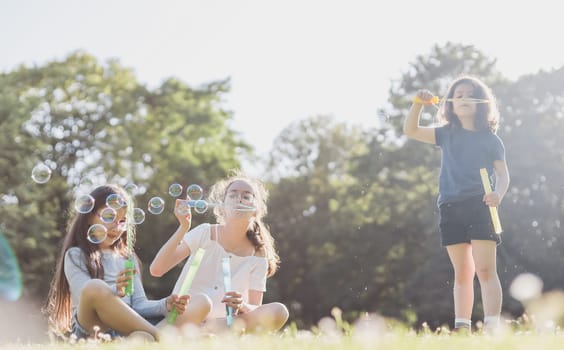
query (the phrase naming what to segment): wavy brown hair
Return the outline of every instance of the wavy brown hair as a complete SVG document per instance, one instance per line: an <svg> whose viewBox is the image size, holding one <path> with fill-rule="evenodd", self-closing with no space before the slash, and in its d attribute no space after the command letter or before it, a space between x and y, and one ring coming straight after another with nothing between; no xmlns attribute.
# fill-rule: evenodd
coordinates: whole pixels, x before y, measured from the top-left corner
<svg viewBox="0 0 564 350"><path fill-rule="evenodd" d="M104 279L104 269L101 263L101 253L98 245L90 242L87 238L87 232L90 226L92 216L96 214L100 208L106 206L106 198L112 194L120 194L125 200L129 197L123 189L115 185L104 185L96 188L89 194L94 198L95 202L93 209L88 213L77 213L69 223L68 229L61 248L60 255L57 262L55 274L51 284L46 305L43 311L48 315L49 331L58 336L63 336L71 331L72 317L72 309L69 285L65 275L64 266L64 258L67 251L72 247L77 247L81 250L83 259L89 274L92 278L99 279ZM122 234L120 237L112 246L115 251L124 256L127 256L127 234ZM135 232L132 237L135 242ZM78 265L80 262L72 262Z"/></svg>
<svg viewBox="0 0 564 350"><path fill-rule="evenodd" d="M258 179L245 175L238 171L234 171L230 177L220 181L213 185L211 189L208 197L211 203L224 203L229 187L236 181L243 181L249 184L253 190L255 199L256 211L251 223L247 229L247 237L252 243L257 251L263 252L268 262L268 269L267 276L270 277L276 273L280 260L275 248L275 244L274 239L263 219L267 213L267 205L268 193L263 183ZM221 207L215 206L214 212L217 222L221 224L225 223L224 213Z"/></svg>
<svg viewBox="0 0 564 350"><path fill-rule="evenodd" d="M479 131L490 131L495 134L499 125L499 113L495 97L490 89L486 84L476 77L470 76L462 76L454 81L449 88L438 113L439 120L445 124L457 127L462 127L460 120L453 111L453 102L449 99L453 98L456 87L462 84L467 84L473 87L473 94L472 98L485 100L489 102L481 103L477 103L474 124L475 129Z"/></svg>

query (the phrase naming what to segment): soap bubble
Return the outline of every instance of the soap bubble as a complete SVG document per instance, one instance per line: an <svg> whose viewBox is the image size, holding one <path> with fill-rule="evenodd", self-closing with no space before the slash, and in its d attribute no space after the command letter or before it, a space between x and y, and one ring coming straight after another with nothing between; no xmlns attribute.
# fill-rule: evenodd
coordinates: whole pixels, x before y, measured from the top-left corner
<svg viewBox="0 0 564 350"><path fill-rule="evenodd" d="M169 186L169 194L173 197L179 197L182 193L183 189L182 185L178 184L179 183L174 183Z"/></svg>
<svg viewBox="0 0 564 350"><path fill-rule="evenodd" d="M95 202L94 198L91 195L87 194L82 194L77 197L75 201L75 207L76 211L82 214L84 214L88 213L93 209Z"/></svg>
<svg viewBox="0 0 564 350"><path fill-rule="evenodd" d="M138 193L138 189L139 190L137 185L131 182L129 182L124 186L124 190L129 194L133 196L134 196Z"/></svg>
<svg viewBox="0 0 564 350"><path fill-rule="evenodd" d="M193 184L189 186L186 191L189 198L189 199L194 200L201 200L203 196L203 188L196 184Z"/></svg>
<svg viewBox="0 0 564 350"><path fill-rule="evenodd" d="M114 222L116 218L117 214L116 210L112 209L114 208L106 207L100 212L100 217L101 221L107 224Z"/></svg>
<svg viewBox="0 0 564 350"><path fill-rule="evenodd" d="M189 212L190 214L191 206L189 205L189 201L185 200L184 200L180 202L176 208L176 212L183 216L187 215Z"/></svg>
<svg viewBox="0 0 564 350"><path fill-rule="evenodd" d="M156 215L160 214L164 211L165 203L163 199L159 197L153 197L149 200L148 205L148 211L153 214Z"/></svg>
<svg viewBox="0 0 564 350"><path fill-rule="evenodd" d="M134 224L138 225L144 222L145 218L145 212L140 208L134 208L133 213L133 220Z"/></svg>
<svg viewBox="0 0 564 350"><path fill-rule="evenodd" d="M116 210L121 208L125 206L126 204L126 200L120 194L114 193L107 196L106 201L106 205L111 208Z"/></svg>
<svg viewBox="0 0 564 350"><path fill-rule="evenodd" d="M47 182L48 182L51 177L52 173L51 169L45 164L43 163L37 163L39 164L35 165L32 171L31 177L33 181L39 184L43 184Z"/></svg>
<svg viewBox="0 0 564 350"><path fill-rule="evenodd" d="M87 240L94 244L99 244L103 242L106 238L107 236L107 230L105 226L101 224L94 224L89 227L89 228L87 232Z"/></svg>

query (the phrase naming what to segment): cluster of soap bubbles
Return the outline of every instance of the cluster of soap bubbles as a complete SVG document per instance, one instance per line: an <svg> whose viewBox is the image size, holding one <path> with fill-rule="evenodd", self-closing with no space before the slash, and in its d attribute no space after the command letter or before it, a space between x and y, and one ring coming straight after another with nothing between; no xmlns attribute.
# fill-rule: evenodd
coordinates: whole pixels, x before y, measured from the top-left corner
<svg viewBox="0 0 564 350"><path fill-rule="evenodd" d="M192 207L197 213L201 214L205 213L208 209L210 205L203 198L203 191L202 187L196 184L192 184L186 188L186 197L190 199L182 201L177 210L181 215L185 215L189 213ZM150 199L148 203L148 211L155 215L161 214L164 210L165 202L162 198L157 196ZM177 183L174 183L169 186L168 194L175 198L180 197L183 192L183 186Z"/></svg>
<svg viewBox="0 0 564 350"><path fill-rule="evenodd" d="M87 232L87 239L94 244L99 244L105 240L108 232L107 225L113 224L116 220L117 216L117 211L127 205L126 199L120 194L113 193L113 194L108 195L105 201L105 207L103 207L99 213L99 217L103 224L94 224L90 226ZM91 212L95 205L95 199L89 194L82 193L77 196L74 203L74 207L77 212L83 214L87 214ZM145 221L145 212L140 208L133 208L132 222L137 226ZM121 222L116 224L119 231L125 231L125 223ZM127 189L135 191L137 187L135 185L131 185Z"/></svg>
<svg viewBox="0 0 564 350"><path fill-rule="evenodd" d="M199 214L204 214L210 207L224 206L224 203L211 203L203 199L203 191L202 187L196 184L192 184L186 188L186 199L181 201L177 207L176 212L181 215L187 215L192 209ZM148 207L149 212L157 215L163 212L165 201L160 197L153 197L149 200ZM175 198L181 196L183 192L183 186L177 183L173 183L168 190L169 195ZM242 211L255 211L255 207L247 207L240 204L235 210Z"/></svg>
<svg viewBox="0 0 564 350"><path fill-rule="evenodd" d="M111 194L106 199L106 206L100 211L99 216L102 224L94 224L89 227L87 234L87 239L94 244L99 244L106 239L108 232L107 226L112 224L116 221L117 211L127 205L126 199L119 194ZM199 214L203 214L207 212L210 207L222 206L224 203L210 203L203 199L203 191L202 187L196 184L191 184L186 189L186 199L181 201L176 210L180 215L187 215L192 209ZM74 203L74 207L77 212L83 214L87 214L91 212L95 205L95 199L89 194L85 192L90 190L94 184L87 176L80 181L79 188L80 193L76 196ZM32 180L39 184L46 184L50 179L52 174L52 170L47 164L40 162L33 167L31 176ZM154 215L158 215L164 212L165 206L165 201L162 197L154 196L149 199L147 211ZM180 197L184 190L182 185L178 183L172 183L168 189L168 193L171 197L176 198ZM143 223L145 219L145 212L140 208L133 208L132 222L136 225ZM139 190L138 186L131 182L124 185L124 190L131 196L138 194ZM246 211L254 211L255 208L240 206L235 210Z"/></svg>

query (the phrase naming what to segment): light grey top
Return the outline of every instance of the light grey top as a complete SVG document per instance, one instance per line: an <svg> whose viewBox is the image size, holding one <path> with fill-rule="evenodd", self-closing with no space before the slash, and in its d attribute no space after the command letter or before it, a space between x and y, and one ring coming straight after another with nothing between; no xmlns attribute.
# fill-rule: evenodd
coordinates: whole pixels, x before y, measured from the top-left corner
<svg viewBox="0 0 564 350"><path fill-rule="evenodd" d="M65 252L64 263L64 270L70 289L73 312L74 313L79 303L81 292L86 282L92 279L89 274L86 266L85 257L79 247L72 247ZM158 316L166 316L167 312L166 305L166 298L158 300L148 300L143 287L139 272L134 275L134 291L132 296L127 296L120 298L141 316L146 318ZM108 251L102 251L101 262L104 268L104 280L116 294L116 279L120 271L124 269L126 258L114 252ZM140 271L137 261L135 261L136 271Z"/></svg>

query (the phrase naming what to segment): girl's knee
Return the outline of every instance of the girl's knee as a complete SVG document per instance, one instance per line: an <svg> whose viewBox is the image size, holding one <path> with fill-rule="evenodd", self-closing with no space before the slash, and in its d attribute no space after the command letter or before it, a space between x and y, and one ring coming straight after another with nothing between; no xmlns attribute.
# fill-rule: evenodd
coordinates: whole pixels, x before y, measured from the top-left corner
<svg viewBox="0 0 564 350"><path fill-rule="evenodd" d="M105 298L113 296L114 294L110 287L103 281L99 279L93 279L86 282L82 289L80 299L83 300L95 300L99 298Z"/></svg>
<svg viewBox="0 0 564 350"><path fill-rule="evenodd" d="M278 302L274 302L274 303L269 304L273 310L273 314L275 315L278 320L282 321L282 323L285 323L289 317L289 312L287 308L284 304Z"/></svg>
<svg viewBox="0 0 564 350"><path fill-rule="evenodd" d="M195 294L190 297L186 310L182 315L179 315L178 325L191 324L199 324L207 318L210 313L212 309L212 302L210 298L205 294Z"/></svg>
<svg viewBox="0 0 564 350"><path fill-rule="evenodd" d="M454 274L456 283L462 284L473 283L474 278L476 274L476 269L474 265L466 264L465 265L457 266L453 266L454 268Z"/></svg>
<svg viewBox="0 0 564 350"><path fill-rule="evenodd" d="M496 277L497 275L495 268L487 267L478 267L476 271L477 276L480 281L488 281L492 278Z"/></svg>
<svg viewBox="0 0 564 350"><path fill-rule="evenodd" d="M283 303L275 302L264 305L264 312L262 317L262 321L266 327L270 330L277 330L281 328L285 324L289 317L289 313L287 308Z"/></svg>
<svg viewBox="0 0 564 350"><path fill-rule="evenodd" d="M212 308L213 304L211 299L206 294L200 293L194 295L190 297L189 304L190 306L191 304L193 308L196 308L201 311L206 313L206 314L210 312Z"/></svg>
<svg viewBox="0 0 564 350"><path fill-rule="evenodd" d="M455 284L462 285L472 285L474 281L475 273L471 272L467 272L463 273L455 273Z"/></svg>

